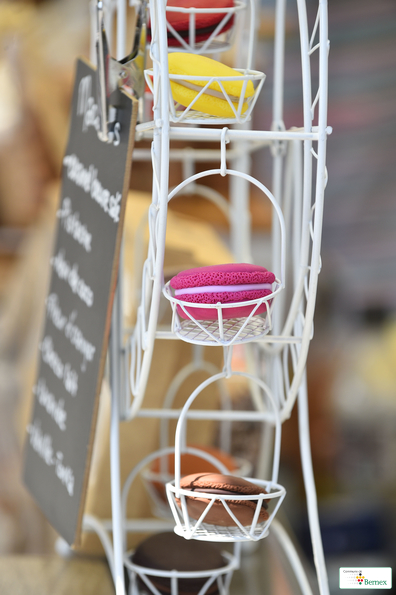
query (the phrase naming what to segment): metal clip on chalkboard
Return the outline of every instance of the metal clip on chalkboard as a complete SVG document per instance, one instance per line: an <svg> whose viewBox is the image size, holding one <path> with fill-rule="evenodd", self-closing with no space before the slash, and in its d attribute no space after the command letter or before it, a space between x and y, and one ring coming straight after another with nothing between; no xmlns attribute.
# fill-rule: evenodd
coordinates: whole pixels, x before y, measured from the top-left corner
<svg viewBox="0 0 396 595"><path fill-rule="evenodd" d="M98 70L97 85L98 104L100 112L101 127L97 134L103 142L112 142L114 135L114 126L116 122L116 113L118 101L118 94L121 87L137 99L143 97L145 85L144 78L146 36L147 26L146 20L147 0L142 0L138 10L133 47L131 53L119 62L110 56L104 24L104 18L103 1L97 0L97 19L96 42L97 66Z"/></svg>

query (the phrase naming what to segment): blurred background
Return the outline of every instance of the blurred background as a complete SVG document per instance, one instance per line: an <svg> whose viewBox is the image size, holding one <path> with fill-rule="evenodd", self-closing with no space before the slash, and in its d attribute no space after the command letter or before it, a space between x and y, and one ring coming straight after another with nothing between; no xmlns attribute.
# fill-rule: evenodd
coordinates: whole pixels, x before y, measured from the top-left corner
<svg viewBox="0 0 396 595"><path fill-rule="evenodd" d="M333 591L338 592L338 566L392 566L396 553L396 165L394 145L396 140L396 3L392 0L329 0L329 36L331 40L329 82L329 124L334 128L328 143L328 185L326 191L322 250L323 268L320 276L315 329L308 366L312 450L325 552ZM24 429L28 416L48 273L46 266L51 245L63 153L66 144L75 59L81 55L89 56L89 0L1 1L0 6L0 554L50 552L54 535L21 484L20 473ZM289 521L308 559L312 558L299 459L296 413L284 425L281 484L287 485L288 495L284 505ZM302 123L299 44L295 3L289 0L286 43L285 127ZM271 124L271 98L273 27L273 1L265 0L261 6L257 68L268 74L254 117L255 128L268 128ZM254 240L259 247L268 232L268 213L253 209ZM271 177L271 161L264 150L254 155L253 174ZM311 20L316 16L317 1L306 0ZM220 235L224 235L224 221L214 220ZM137 190L148 190L139 180L135 180ZM175 210L184 208L175 201Z"/></svg>

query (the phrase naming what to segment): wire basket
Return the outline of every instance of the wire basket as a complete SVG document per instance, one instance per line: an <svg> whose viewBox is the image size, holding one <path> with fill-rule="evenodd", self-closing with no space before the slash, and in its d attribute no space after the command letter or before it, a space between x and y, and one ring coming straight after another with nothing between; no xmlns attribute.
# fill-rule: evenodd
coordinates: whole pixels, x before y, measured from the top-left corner
<svg viewBox="0 0 396 595"><path fill-rule="evenodd" d="M239 0L235 0L230 6L218 7L205 7L201 8L166 5L166 23L168 42L168 46L177 51L184 51L199 54L211 54L229 49L233 43L235 28L235 18L239 12L246 9L246 3ZM200 21L204 17L206 27L200 26Z"/></svg>
<svg viewBox="0 0 396 595"><path fill-rule="evenodd" d="M239 562L238 557L228 552L224 551L222 554L224 561L224 566L218 568L192 572L172 570L168 571L144 567L133 563L131 559L134 552L127 552L124 558L124 563L129 573L130 581L129 595L139 595L148 594L161 595L155 584L156 578L169 583L165 591L171 595L178 595L183 591L179 588L179 584L187 579L200 579L204 584L195 590L191 590L191 595L203 595L215 592L219 595L228 595L229 591L229 587L234 570L239 568Z"/></svg>
<svg viewBox="0 0 396 595"><path fill-rule="evenodd" d="M279 467L281 436L280 414L271 390L261 379L246 373L224 371L199 385L188 398L180 413L175 434L175 479L165 485L169 503L176 525L173 531L187 539L224 542L257 541L268 535L270 526L286 494L285 488L277 483ZM231 492L226 486L232 478L225 478L225 489L220 487L223 478L216 477L212 487L195 485L194 490L181 486L181 447L184 436L189 409L197 397L207 386L223 377L235 376L243 377L258 385L263 394L263 411L274 426L274 444L271 480L249 478L242 478L262 489L261 493L242 494L244 486L237 492L239 482L233 482L236 491ZM193 481L202 479L197 474ZM262 511L263 507L268 508L268 512Z"/></svg>
<svg viewBox="0 0 396 595"><path fill-rule="evenodd" d="M224 124L243 123L249 120L265 79L265 74L259 71L246 69L235 69L235 76L186 75L176 74L169 74L170 87L169 108L170 121L174 123L209 124ZM221 111L223 115L201 111L202 98L213 95L217 100L222 100L222 107ZM181 105L174 97L180 85L192 91L188 105ZM242 84L239 96L235 97L229 94L226 89L228 83L237 82ZM153 70L148 68L145 72L146 83L154 94L153 75ZM247 90L249 81L253 86L253 94L247 97Z"/></svg>
<svg viewBox="0 0 396 595"><path fill-rule="evenodd" d="M248 478L243 478L265 489L266 494L244 496L235 494L229 495L210 494L193 490L179 489L179 497L176 496L175 482L169 482L166 486L168 498L174 518L176 522L175 533L188 539L195 539L209 541L229 542L244 541L258 541L268 535L270 525L278 510L286 494L285 488L274 482ZM254 505L253 519L250 525L244 526L240 521L232 508L234 501L243 502L247 501ZM228 515L230 524L226 526L204 522L213 506L222 506ZM265 501L271 510L267 519L263 522L259 522L259 515ZM191 516L192 508L191 504L194 500L200 504L199 508L204 507L198 519ZM205 500L207 504L203 507Z"/></svg>
<svg viewBox="0 0 396 595"><path fill-rule="evenodd" d="M274 218L278 220L279 226L281 250L279 256L279 262L280 270L274 273L279 275L272 284L272 289L268 295L254 299L240 302L211 304L182 301L175 296L170 286L170 281L163 286L163 295L170 301L173 312L172 321L172 332L179 338L187 342L199 345L227 346L259 340L267 334L272 328L272 319L271 314L275 299L278 294L285 287L286 251L286 243L285 224L283 214L278 202L268 188L248 174L226 168L225 149L227 128L223 127L221 139L221 168L197 173L184 180L169 193L168 202L191 183L195 183L199 179L215 175L240 177L257 187L273 206Z"/></svg>
<svg viewBox="0 0 396 595"><path fill-rule="evenodd" d="M172 320L172 332L181 339L190 343L204 345L227 346L249 342L263 337L272 329L272 319L271 315L274 299L283 287L277 278L269 295L257 299L234 303L200 304L183 301L176 298L173 293L169 282L164 286L163 294L170 301L173 313ZM233 312L240 313L242 308L248 314L243 317L233 317ZM208 320L201 320L202 310L207 312Z"/></svg>

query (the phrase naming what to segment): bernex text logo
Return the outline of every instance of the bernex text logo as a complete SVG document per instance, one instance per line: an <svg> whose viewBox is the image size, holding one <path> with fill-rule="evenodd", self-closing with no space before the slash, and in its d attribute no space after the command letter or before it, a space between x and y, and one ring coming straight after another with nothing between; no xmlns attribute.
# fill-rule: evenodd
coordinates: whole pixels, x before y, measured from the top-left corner
<svg viewBox="0 0 396 595"><path fill-rule="evenodd" d="M339 569L339 585L340 589L391 589L392 585L392 568L388 567L344 567Z"/></svg>

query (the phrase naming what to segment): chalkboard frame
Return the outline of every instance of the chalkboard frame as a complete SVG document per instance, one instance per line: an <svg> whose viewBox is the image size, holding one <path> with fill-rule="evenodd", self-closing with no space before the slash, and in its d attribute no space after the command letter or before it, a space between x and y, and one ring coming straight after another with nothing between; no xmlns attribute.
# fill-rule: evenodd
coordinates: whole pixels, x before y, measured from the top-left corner
<svg viewBox="0 0 396 595"><path fill-rule="evenodd" d="M113 302L117 279L124 218L130 179L138 101L123 90L119 91L116 101L117 115L112 143L102 143L97 134L100 127L98 104L96 97L96 71L85 59L78 59L71 109L70 132L64 159L56 236L51 262L52 272L46 303L46 314L40 350L36 384L33 389L35 396L25 444L23 477L26 486L49 521L69 545L79 545L98 409L107 351Z"/></svg>

